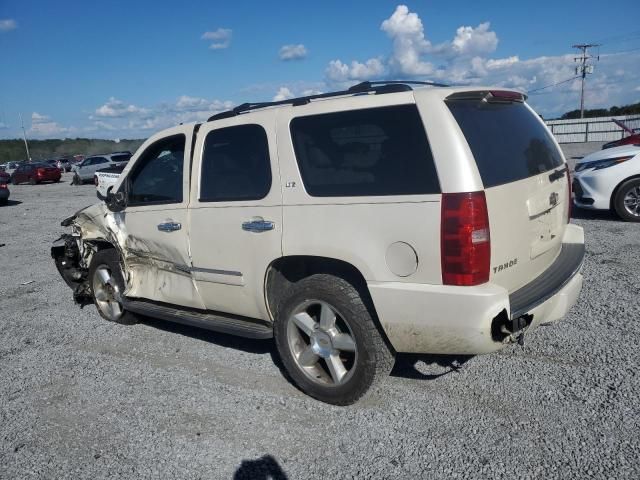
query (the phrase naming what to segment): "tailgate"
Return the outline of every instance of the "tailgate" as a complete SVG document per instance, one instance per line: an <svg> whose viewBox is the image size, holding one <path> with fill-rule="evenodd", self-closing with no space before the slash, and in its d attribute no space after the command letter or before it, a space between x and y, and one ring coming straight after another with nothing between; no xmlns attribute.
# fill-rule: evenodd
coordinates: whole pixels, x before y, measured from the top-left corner
<svg viewBox="0 0 640 480"><path fill-rule="evenodd" d="M512 95L506 98L493 97L490 92L475 92L447 100L447 104L457 121L470 147L484 185L490 223L491 261L490 281L506 288L510 293L531 282L549 268L560 254L564 232L568 222L570 193L566 163L557 144L540 118L519 97Z"/></svg>

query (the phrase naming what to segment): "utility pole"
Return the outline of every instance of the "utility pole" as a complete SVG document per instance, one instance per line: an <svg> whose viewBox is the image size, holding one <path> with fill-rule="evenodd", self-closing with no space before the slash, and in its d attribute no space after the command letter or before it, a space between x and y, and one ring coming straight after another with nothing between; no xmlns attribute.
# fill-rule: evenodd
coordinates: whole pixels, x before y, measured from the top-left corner
<svg viewBox="0 0 640 480"><path fill-rule="evenodd" d="M24 126L23 119L21 113L19 115L22 129L23 133L23 137L26 151L27 157L28 162L31 162L31 159L27 140L26 136L26 132Z"/></svg>
<svg viewBox="0 0 640 480"><path fill-rule="evenodd" d="M582 51L579 57L574 57L574 61L581 63L575 68L576 75L581 75L581 91L580 112L581 110L580 118L584 118L584 92L586 75L594 72L594 65L586 63L588 60L595 57L588 55L588 48L601 46L598 44L577 44L571 46ZM599 56L597 56L595 60L599 60Z"/></svg>

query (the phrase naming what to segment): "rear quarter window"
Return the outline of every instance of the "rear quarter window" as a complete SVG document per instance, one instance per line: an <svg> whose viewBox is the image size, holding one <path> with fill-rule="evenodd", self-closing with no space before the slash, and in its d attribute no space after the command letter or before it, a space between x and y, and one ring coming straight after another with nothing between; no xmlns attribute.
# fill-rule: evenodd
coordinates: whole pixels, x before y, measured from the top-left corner
<svg viewBox="0 0 640 480"><path fill-rule="evenodd" d="M347 196L374 196L407 195L441 193L431 152L423 124L415 105L400 105L390 107L374 108L298 117L291 121L290 128L295 152L305 189L311 196L322 197Z"/></svg>
<svg viewBox="0 0 640 480"><path fill-rule="evenodd" d="M520 102L504 103L488 103L476 100L458 100L446 102L448 106L465 136L474 157L485 188L501 185L537 175L563 165L563 159L550 134L533 112Z"/></svg>

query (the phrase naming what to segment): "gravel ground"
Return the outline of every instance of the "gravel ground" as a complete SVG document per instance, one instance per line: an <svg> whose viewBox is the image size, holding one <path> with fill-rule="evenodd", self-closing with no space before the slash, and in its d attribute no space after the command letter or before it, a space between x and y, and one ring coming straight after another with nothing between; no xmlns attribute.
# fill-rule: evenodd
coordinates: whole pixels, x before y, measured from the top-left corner
<svg viewBox="0 0 640 480"><path fill-rule="evenodd" d="M12 187L12 204L0 210L0 299L0 478L367 478L640 478L640 379L638 375L640 352L640 277L640 226L620 222L608 214L577 213L574 222L584 226L587 242L584 289L578 304L564 321L528 335L526 348L510 347L496 354L459 360L429 356L400 356L392 374L381 388L356 405L344 408L328 406L303 395L281 376L272 341L250 341L152 320L129 328L102 321L92 306L80 309L58 275L49 255L49 245L63 230L60 220L96 200L93 186L74 187L64 184Z"/></svg>

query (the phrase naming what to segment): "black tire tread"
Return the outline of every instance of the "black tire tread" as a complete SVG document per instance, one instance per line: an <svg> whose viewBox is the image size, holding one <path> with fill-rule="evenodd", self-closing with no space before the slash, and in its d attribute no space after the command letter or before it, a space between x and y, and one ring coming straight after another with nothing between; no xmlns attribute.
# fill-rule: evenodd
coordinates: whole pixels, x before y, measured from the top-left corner
<svg viewBox="0 0 640 480"><path fill-rule="evenodd" d="M622 218L623 220L633 222L640 222L640 218L632 215L627 212L623 204L624 198L626 192L630 186L636 186L640 185L640 178L631 178L631 179L624 181L617 190L613 203L614 209L618 216Z"/></svg>
<svg viewBox="0 0 640 480"><path fill-rule="evenodd" d="M277 346L288 377L303 392L319 400L336 405L350 405L372 391L387 377L394 365L395 355L377 326L365 302L354 286L344 278L328 274L314 274L293 284L286 293L282 308L277 309L282 313L276 319L274 330ZM286 329L286 317L293 306L291 302L296 302L296 297L307 291L314 292L313 297L322 297L327 294L341 298L346 304L353 321L357 322L363 332L366 343L373 361L363 365L361 373L370 378L363 382L355 383L350 380L347 385L354 384L352 388L338 396L331 397L327 386L327 394L317 393L318 386L313 389L309 389L310 380L305 380L304 375L288 356L288 346L286 336L283 332L278 333L278 327Z"/></svg>

